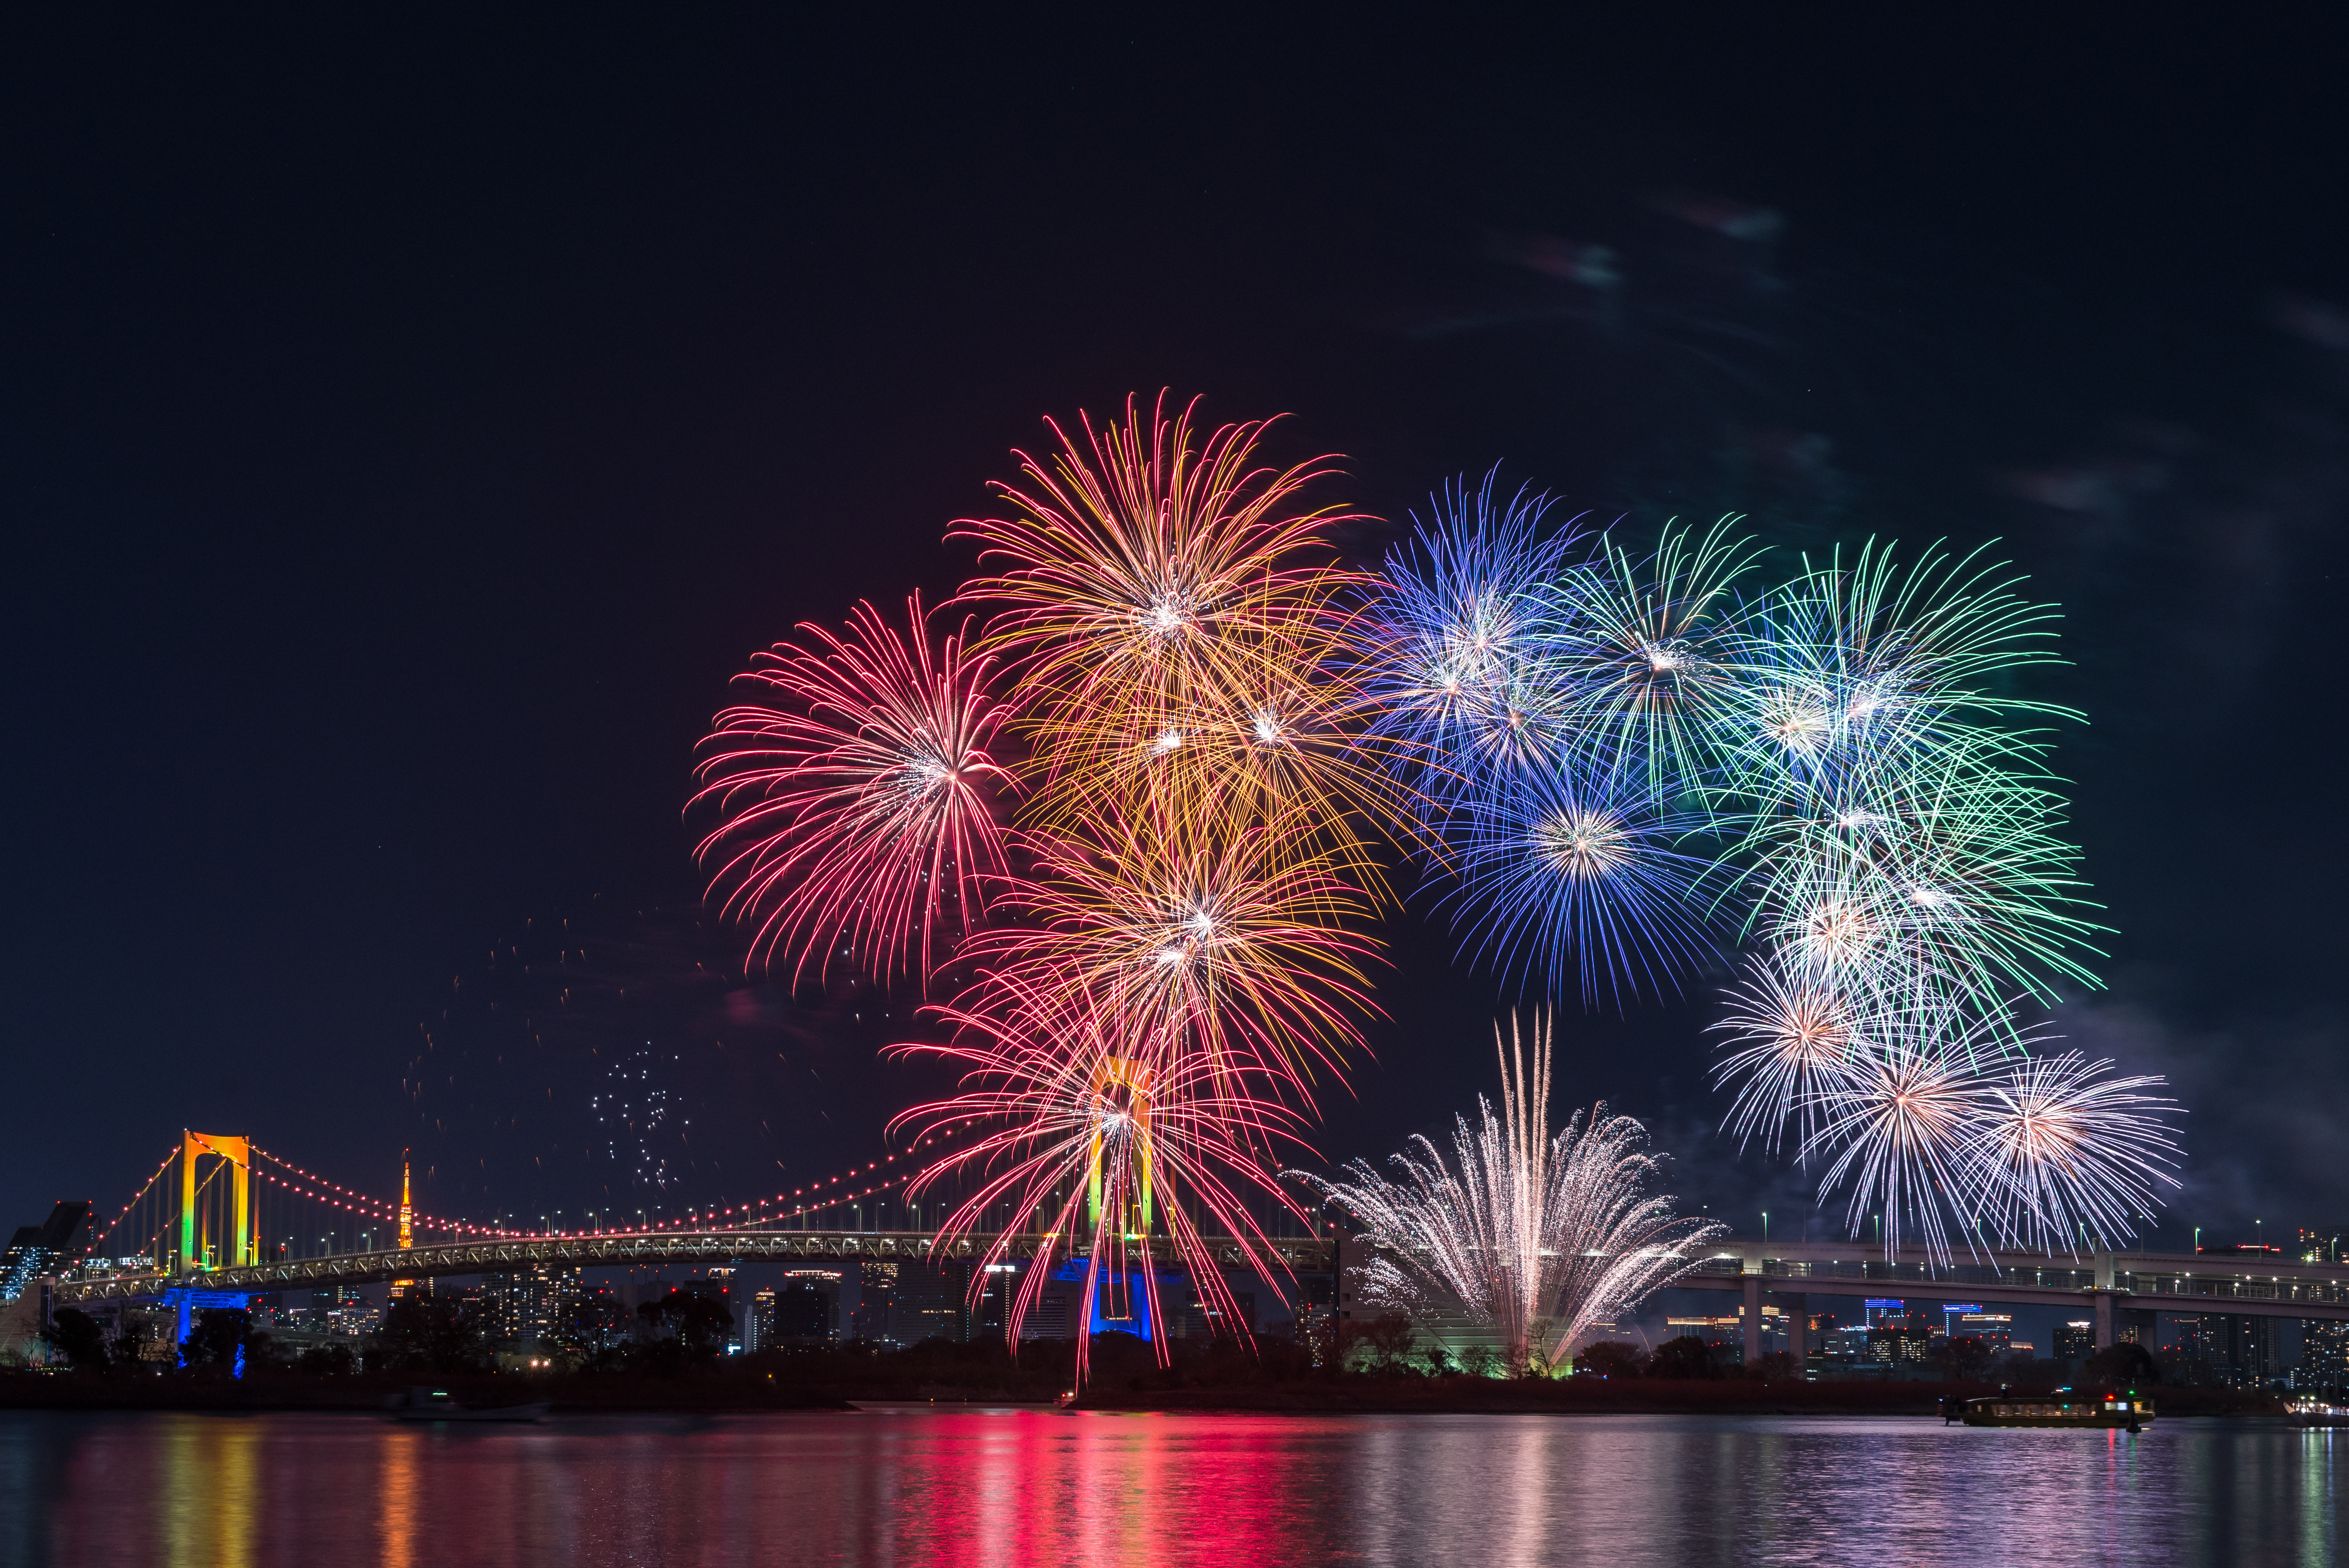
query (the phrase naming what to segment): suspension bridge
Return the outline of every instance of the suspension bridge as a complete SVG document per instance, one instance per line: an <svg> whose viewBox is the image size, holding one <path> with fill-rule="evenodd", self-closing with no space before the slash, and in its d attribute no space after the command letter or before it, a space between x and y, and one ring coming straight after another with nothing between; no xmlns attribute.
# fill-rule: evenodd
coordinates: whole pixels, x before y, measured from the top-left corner
<svg viewBox="0 0 2349 1568"><path fill-rule="evenodd" d="M650 1223L530 1230L437 1215L346 1187L264 1150L247 1137L189 1132L49 1288L54 1304L148 1301L177 1304L184 1326L191 1307L246 1305L252 1295L285 1289L513 1272L542 1264L567 1267L702 1265L761 1261L970 1263L989 1255L1032 1260L1050 1245L1067 1256L1069 1241L1009 1214L997 1229L973 1228L945 1235L904 1192L924 1145L770 1197ZM2349 1321L2349 1266L2260 1256L2088 1251L2073 1257L1982 1250L1939 1260L1914 1247L1889 1255L1857 1243L1736 1241L1714 1244L1676 1287L1739 1295L1748 1357L1757 1356L1765 1298L1799 1323L1806 1298L1973 1295L2005 1305L2050 1305L2093 1315L2097 1346L2112 1345L2127 1315L2168 1311ZM1340 1311L1365 1315L1352 1271L1369 1253L1362 1240L1328 1233L1272 1238L1257 1257L1294 1274L1337 1275ZM1253 1267L1237 1240L1206 1238L1212 1255L1233 1271ZM884 1225L893 1210L910 1222ZM934 1222L948 1205L928 1205Z"/></svg>
<svg viewBox="0 0 2349 1568"><path fill-rule="evenodd" d="M1051 1247L1067 1256L1069 1239L1031 1225L968 1229L943 1237L936 1226L882 1224L892 1209L912 1221L943 1216L950 1203L916 1203L901 1196L911 1174L895 1153L771 1197L649 1223L530 1230L430 1214L415 1209L406 1184L397 1203L347 1188L264 1150L247 1137L190 1131L50 1288L55 1305L164 1300L180 1305L183 1321L193 1307L244 1305L251 1295L285 1289L514 1272L542 1265L570 1267L703 1265L764 1261L971 1262L988 1256L1030 1260ZM1255 1244L1257 1259L1297 1274L1332 1269L1332 1240L1308 1235ZM1234 1270L1255 1267L1239 1241L1207 1238L1210 1254Z"/></svg>

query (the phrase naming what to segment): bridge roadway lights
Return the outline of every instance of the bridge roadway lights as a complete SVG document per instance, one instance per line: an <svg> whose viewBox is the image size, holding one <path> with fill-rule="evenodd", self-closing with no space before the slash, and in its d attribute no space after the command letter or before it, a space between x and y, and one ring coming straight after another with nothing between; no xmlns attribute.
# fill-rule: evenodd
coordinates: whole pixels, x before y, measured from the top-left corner
<svg viewBox="0 0 2349 1568"><path fill-rule="evenodd" d="M966 1237L943 1249L932 1233L743 1231L582 1237L517 1237L287 1260L212 1270L185 1284L223 1291L264 1292L306 1284L357 1284L406 1277L504 1273L541 1263L582 1267L655 1266L743 1261L971 1261L986 1253L995 1237ZM97 1276L59 1283L57 1297L61 1305L94 1300L153 1299L181 1282L166 1274ZM1329 1243L1314 1238L1278 1238L1259 1253L1296 1273L1327 1273L1330 1267ZM1201 1237L1219 1265L1235 1269L1253 1266L1237 1242L1229 1238ZM1038 1233L1011 1236L1009 1258L1033 1259L1050 1238ZM1063 1237L1055 1252L1069 1256Z"/></svg>
<svg viewBox="0 0 2349 1568"><path fill-rule="evenodd" d="M2349 1322L2349 1265L2264 1261L2251 1268L2204 1254L2093 1253L2076 1257L2002 1252L1961 1253L1938 1265L1921 1249L1905 1248L1897 1261L1853 1243L1728 1242L1702 1257L1674 1288L1736 1292L1743 1301L1744 1346L1748 1356L1759 1355L1762 1323L1757 1301L1775 1298L1788 1318L1788 1349L1797 1355L1807 1349L1801 1321L1811 1296L1955 1298L2053 1306L2069 1315L2093 1315L2095 1346L2109 1347L2134 1324L2141 1328L2161 1311Z"/></svg>

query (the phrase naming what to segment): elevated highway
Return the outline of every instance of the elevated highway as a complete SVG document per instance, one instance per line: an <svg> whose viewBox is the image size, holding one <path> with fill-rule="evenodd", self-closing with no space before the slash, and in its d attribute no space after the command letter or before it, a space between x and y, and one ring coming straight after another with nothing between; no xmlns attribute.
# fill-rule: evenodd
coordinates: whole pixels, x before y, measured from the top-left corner
<svg viewBox="0 0 2349 1568"><path fill-rule="evenodd" d="M2115 1311L2155 1311L2349 1320L2349 1266L2211 1254L2092 1253L2071 1258L2001 1252L1965 1255L1936 1271L1921 1249L1905 1249L1893 1260L1853 1243L1718 1243L1697 1270L1678 1283L1678 1288L1733 1290L1744 1297L1745 1349L1750 1359L1758 1356L1764 1295L1778 1296L1781 1306L1806 1296L1978 1298L1988 1304L2053 1305L2093 1315L2097 1346L2110 1346L2116 1337Z"/></svg>

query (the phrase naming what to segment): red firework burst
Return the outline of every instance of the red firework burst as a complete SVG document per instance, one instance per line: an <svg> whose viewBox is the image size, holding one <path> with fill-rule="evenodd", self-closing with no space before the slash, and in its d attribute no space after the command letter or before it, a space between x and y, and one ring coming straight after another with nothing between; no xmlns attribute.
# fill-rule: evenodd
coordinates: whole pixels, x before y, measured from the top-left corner
<svg viewBox="0 0 2349 1568"><path fill-rule="evenodd" d="M730 707L717 715L696 769L700 787L687 810L713 809L719 818L696 850L727 914L753 928L750 956L776 969L788 963L795 984L812 964L821 980L835 960L848 960L879 981L909 968L926 985L936 934L975 924L986 884L1006 872L1001 830L990 797L1012 783L991 752L1005 712L987 689L993 660L954 634L935 650L918 594L908 600L909 636L895 630L868 602L857 604L843 634L803 624L809 645L778 645L737 679L761 687L773 702Z"/></svg>
<svg viewBox="0 0 2349 1568"><path fill-rule="evenodd" d="M941 1245L982 1230L988 1216L1015 1215L990 1237L982 1262L1001 1263L1023 1233L1034 1243L1034 1259L1007 1312L1006 1334L1013 1345L1060 1257L1085 1256L1084 1315L1164 1322L1154 1283L1160 1247L1181 1262L1221 1323L1240 1323L1219 1259L1202 1236L1201 1222L1211 1222L1237 1249L1241 1262L1269 1283L1288 1272L1251 1206L1251 1194L1309 1223L1278 1180L1274 1139L1301 1150L1300 1116L1281 1102L1278 1076L1257 1064L1219 1071L1205 1055L1102 996L1083 995L1064 977L1041 999L1016 981L988 988L999 1011L941 1009L955 1024L953 1044L898 1046L898 1053L943 1056L966 1067L963 1093L901 1113L891 1130L979 1123L994 1129L923 1171L915 1191L956 1176L973 1179L976 1186L940 1227ZM1086 1374L1088 1331L1078 1327L1077 1376ZM1149 1335L1163 1364L1166 1355L1164 1333ZM1037 1033L1037 1018L1053 1016L1052 1033Z"/></svg>

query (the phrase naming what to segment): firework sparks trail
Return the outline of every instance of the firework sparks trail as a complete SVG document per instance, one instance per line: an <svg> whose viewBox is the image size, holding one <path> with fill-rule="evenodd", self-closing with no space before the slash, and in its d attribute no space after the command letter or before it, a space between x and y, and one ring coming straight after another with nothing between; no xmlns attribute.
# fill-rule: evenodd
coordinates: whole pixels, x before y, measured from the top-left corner
<svg viewBox="0 0 2349 1568"><path fill-rule="evenodd" d="M1954 744L1974 748L1991 743L2027 758L2039 750L2038 731L2008 728L2013 720L2078 719L2071 709L1993 694L1984 685L2015 669L2054 663L2054 607L2028 603L2013 592L2015 581L1996 579L2003 566L1981 564L1982 551L1956 559L1932 545L1905 572L1896 564L1893 547L1870 541L1847 567L1840 554L1765 595L1744 615L1730 641L1740 696L1723 717L1722 738L1729 769L1744 794L1771 800L1787 788L1837 794L1842 780L1895 770L1903 758Z"/></svg>
<svg viewBox="0 0 2349 1568"><path fill-rule="evenodd" d="M1141 813L1215 819L1241 825L1296 812L1311 830L1284 841L1336 858L1377 895L1383 875L1364 833L1386 833L1400 818L1392 774L1361 738L1366 703L1345 671L1351 618L1338 606L1363 580L1333 566L1325 533L1352 515L1303 507L1300 491L1338 471L1323 458L1276 471L1257 458L1269 421L1224 426L1198 442L1188 408L1169 419L1164 396L1146 419L1130 398L1123 426L1081 419L1081 441L1050 424L1060 449L1047 460L1021 454L1022 481L995 487L1013 516L958 522L948 537L973 539L997 572L967 583L958 599L990 610L986 645L1000 653L1020 697L1017 727L1030 740L1028 823L1081 839L1091 824Z"/></svg>
<svg viewBox="0 0 2349 1568"><path fill-rule="evenodd" d="M1132 1032L1180 1043L1218 1072L1259 1067L1308 1105L1316 1067L1342 1075L1346 1052L1361 1045L1354 1016L1376 1016L1363 970L1380 948L1358 929L1370 910L1366 898L1321 861L1299 859L1281 842L1287 822L1216 832L1189 822L1128 822L1085 844L1031 834L1021 841L1034 870L995 895L1005 923L973 935L965 960L988 972L986 990L1015 985L1035 1032L1046 1038L1077 1016L1113 1017Z"/></svg>
<svg viewBox="0 0 2349 1568"><path fill-rule="evenodd" d="M1472 1320L1498 1329L1513 1371L1559 1367L1588 1326L1629 1309L1698 1265L1702 1247L1726 1233L1714 1222L1674 1216L1671 1198L1648 1191L1660 1162L1642 1150L1645 1130L1631 1118L1576 1112L1554 1137L1549 1131L1550 1033L1546 1019L1535 1027L1531 1059L1514 1025L1506 1041L1495 1029L1503 1078L1501 1109L1479 1096L1480 1126L1456 1119L1454 1170L1427 1139L1414 1139L1418 1150L1392 1156L1403 1180L1388 1181L1363 1161L1348 1167L1349 1181L1331 1181L1301 1171L1289 1173L1352 1213L1379 1251L1365 1271L1364 1295L1374 1304L1421 1312L1446 1295L1458 1300Z"/></svg>
<svg viewBox="0 0 2349 1568"><path fill-rule="evenodd" d="M1505 502L1496 501L1497 467L1474 492L1463 482L1447 486L1410 542L1388 555L1382 578L1370 589L1353 628L1364 696L1377 713L1372 733L1393 739L1423 811L1438 817L1492 771L1547 763L1556 754L1569 701L1556 648L1572 621L1573 601L1560 590L1574 534L1541 535L1549 498L1521 490Z"/></svg>
<svg viewBox="0 0 2349 1568"><path fill-rule="evenodd" d="M1662 799L1701 788L1718 769L1717 728L1739 691L1735 584L1754 565L1761 548L1732 531L1735 518L1725 518L1700 536L1679 525L1667 526L1653 554L1639 559L1611 535L1602 537L1593 559L1572 573L1568 588L1576 606L1558 652L1573 702L1566 721L1570 743L1609 772L1634 779Z"/></svg>
<svg viewBox="0 0 2349 1568"><path fill-rule="evenodd" d="M1860 1006L1854 995L1786 964L1779 955L1766 953L1749 958L1746 982L1726 991L1731 1011L1711 1028L1730 1034L1733 1047L1714 1067L1716 1088L1735 1081L1740 1087L1724 1124L1737 1134L1742 1145L1758 1137L1773 1154L1790 1135L1798 1148L1811 1144L1822 1109L1841 1102L1857 1089L1857 1071L1900 1016Z"/></svg>
<svg viewBox="0 0 2349 1568"><path fill-rule="evenodd" d="M916 1191L956 1175L976 1179L976 1189L941 1224L942 1242L979 1231L990 1217L1010 1213L1046 1237L1007 1313L1006 1334L1013 1344L1060 1256L1088 1258L1081 1301L1113 1321L1136 1316L1163 1323L1155 1291L1155 1225L1221 1323L1240 1322L1219 1262L1203 1241L1198 1222L1210 1221L1237 1246L1244 1263L1269 1283L1287 1274L1256 1215L1250 1195L1303 1221L1307 1218L1271 1174L1268 1149L1275 1139L1299 1148L1303 1117L1286 1103L1279 1074L1255 1064L1219 1064L1064 975L1034 988L1030 976L988 975L963 1004L935 1009L953 1028L949 1044L903 1044L898 1054L942 1057L964 1068L964 1089L953 1098L902 1112L891 1129L975 1123L989 1130L922 1172ZM996 1264L1007 1255L1018 1222L1001 1227L982 1261ZM1088 1335L1078 1329L1077 1376L1085 1376ZM1163 1363L1166 1354L1164 1333L1150 1336Z"/></svg>
<svg viewBox="0 0 2349 1568"><path fill-rule="evenodd" d="M2015 1062L1987 1088L1992 1112L1969 1152L1967 1175L2003 1240L2036 1249L2077 1251L2083 1243L2134 1234L2136 1222L2158 1205L2161 1187L2177 1188L2178 1148L2161 1118L2178 1111L2172 1099L2145 1092L2164 1085L2160 1077L2104 1078L2111 1063L2069 1053Z"/></svg>
<svg viewBox="0 0 2349 1568"><path fill-rule="evenodd" d="M1859 1058L1845 1085L1821 1106L1817 1125L1800 1152L1804 1161L1833 1156L1819 1188L1821 1203L1849 1179L1847 1220L1853 1234L1859 1234L1870 1214L1879 1217L1888 1257L1897 1255L1903 1235L1914 1233L1938 1261L1951 1257L1949 1232L1955 1228L1971 1247L1976 1243L1964 1181L1968 1144L1990 1109L1985 1088L1966 1066L1931 1050L1894 1047Z"/></svg>
<svg viewBox="0 0 2349 1568"><path fill-rule="evenodd" d="M878 980L909 969L926 985L941 929L975 923L986 879L1007 869L993 799L1012 782L991 753L1006 712L988 690L993 661L955 634L934 650L918 595L908 601L910 635L902 634L869 603L858 603L843 635L808 624L809 646L779 645L740 679L767 689L777 705L743 704L719 713L697 770L701 786L687 810L715 809L719 820L697 847L727 913L753 928L750 954L773 966L788 964L794 984L812 966L821 980L836 959L847 959Z"/></svg>
<svg viewBox="0 0 2349 1568"><path fill-rule="evenodd" d="M1605 991L1618 998L1677 987L1679 975L1701 965L1717 950L1707 929L1707 901L1698 892L1713 864L1674 847L1703 824L1700 816L1661 810L1650 794L1618 779L1580 777L1572 763L1562 760L1519 772L1506 785L1477 793L1462 810L1454 836L1461 884L1453 895L1455 925L1469 928L1464 946L1557 995L1577 975L1587 1004Z"/></svg>
<svg viewBox="0 0 2349 1568"><path fill-rule="evenodd" d="M2001 568L1933 549L1906 567L1875 542L1747 601L1741 585L1759 553L1728 518L1702 532L1670 524L1647 556L1606 535L1578 562L1543 496L1452 486L1377 580L1339 567L1328 531L1349 516L1303 501L1329 459L1277 469L1257 458L1268 423L1226 425L1200 438L1163 395L1146 418L1129 397L1123 423L1050 426L1058 449L997 489L1009 516L957 523L988 571L956 596L990 614L982 637L933 641L916 599L910 641L863 603L844 634L778 647L750 674L776 700L728 709L705 744L695 805L719 812L700 854L768 964L936 978L943 948L971 978L929 1016L949 1043L895 1047L959 1062L963 1091L899 1122L976 1121L989 1130L917 1179L977 1178L945 1236L1016 1211L1049 1235L1009 1315L1013 1342L1057 1252L1088 1256L1086 1297L1157 1318L1153 1257L1179 1257L1226 1322L1228 1294L1198 1226L1220 1225L1267 1277L1278 1267L1251 1204L1281 1191L1270 1174L1371 1016L1363 923L1389 902L1383 849L1395 843L1460 876L1454 909L1478 956L1555 992L1578 972L1586 1003L1675 985L1732 930L1759 945L1727 1018L1720 1083L1738 1086L1727 1125L1826 1170L1821 1189L1947 1259L1951 1231L2054 1241L2122 1228L2172 1181L2164 1101L2072 1057L2035 1060L2014 1004L2085 983L2090 922L2039 721L2077 716L1992 690L2010 671L2052 660L2052 610L2021 599ZM1424 1140L1400 1161L1407 1181L1320 1184L1392 1237L1372 1271L1395 1301L1440 1286L1503 1326L1521 1362L1555 1360L1590 1318L1675 1277L1707 1229L1650 1196L1638 1123L1597 1110L1549 1137L1547 1026L1532 1070L1505 1048L1503 1109L1458 1124L1456 1174ZM1007 725L1025 751L998 762Z"/></svg>
<svg viewBox="0 0 2349 1568"><path fill-rule="evenodd" d="M2086 939L2100 928L2083 915L2077 851L2058 837L2063 803L2048 779L1999 765L1983 746L1953 744L1910 755L1902 769L1856 779L1840 799L1816 797L1760 820L1746 837L1754 923L1818 972L1855 987L1906 985L1909 975L1931 974L1992 1007L2013 989L2052 1003L2056 981L2095 985L2094 975L2071 954L2095 952Z"/></svg>

